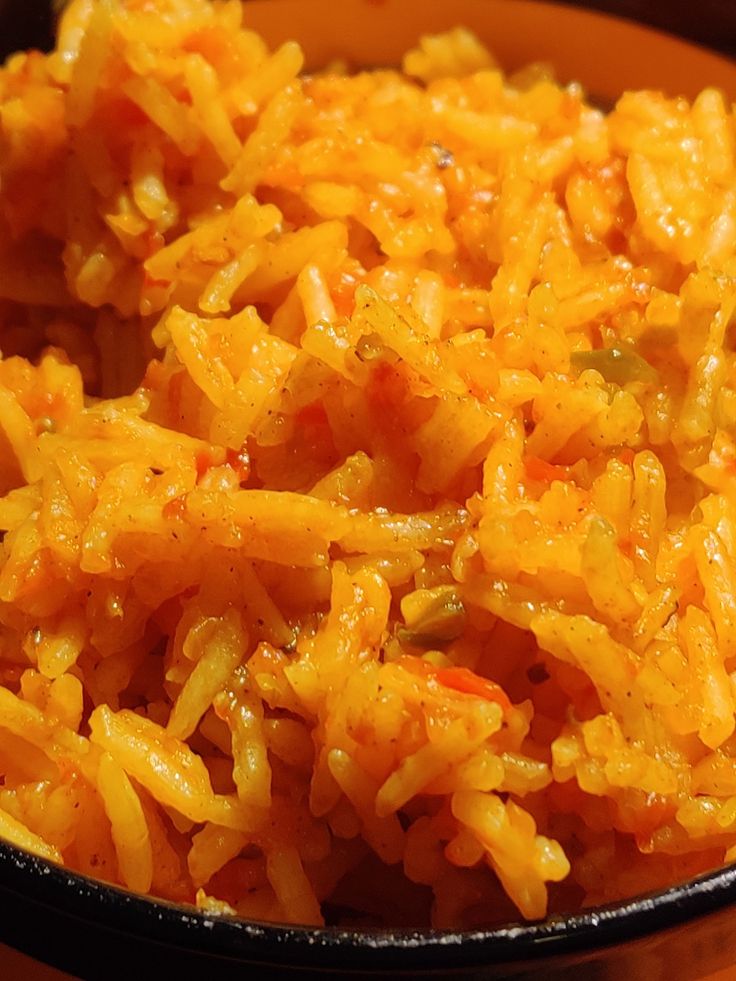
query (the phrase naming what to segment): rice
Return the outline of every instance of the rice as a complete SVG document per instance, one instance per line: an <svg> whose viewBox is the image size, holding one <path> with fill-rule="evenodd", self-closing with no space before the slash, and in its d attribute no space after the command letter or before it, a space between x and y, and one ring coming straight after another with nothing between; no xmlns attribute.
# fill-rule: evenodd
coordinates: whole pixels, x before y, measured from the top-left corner
<svg viewBox="0 0 736 981"><path fill-rule="evenodd" d="M12 56L0 75L0 837L22 848L108 882L210 911L276 922L467 927L572 910L661 887L732 860L736 849L736 130L730 105L709 89L691 103L652 91L626 93L607 116L539 65L507 79L482 44L465 29L423 39L398 71L305 74L298 44L268 51L240 3L199 0L77 0L63 13L56 51Z"/></svg>

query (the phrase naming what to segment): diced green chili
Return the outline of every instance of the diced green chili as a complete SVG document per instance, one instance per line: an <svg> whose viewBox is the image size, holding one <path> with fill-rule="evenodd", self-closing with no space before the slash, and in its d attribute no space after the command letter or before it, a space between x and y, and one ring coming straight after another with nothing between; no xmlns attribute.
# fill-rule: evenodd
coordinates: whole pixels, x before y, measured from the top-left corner
<svg viewBox="0 0 736 981"><path fill-rule="evenodd" d="M461 635L465 627L466 615L464 606L457 592L451 587L444 586L431 590L416 591L426 594L426 601L419 616L407 621L406 626L397 629L397 636L402 645L423 649L431 649L440 648Z"/></svg>
<svg viewBox="0 0 736 981"><path fill-rule="evenodd" d="M630 382L638 382L649 383L656 381L658 377L657 371L643 358L630 348L613 348L571 353L571 364L574 369L581 371L588 369L593 369L599 372L607 382L617 384L622 386Z"/></svg>

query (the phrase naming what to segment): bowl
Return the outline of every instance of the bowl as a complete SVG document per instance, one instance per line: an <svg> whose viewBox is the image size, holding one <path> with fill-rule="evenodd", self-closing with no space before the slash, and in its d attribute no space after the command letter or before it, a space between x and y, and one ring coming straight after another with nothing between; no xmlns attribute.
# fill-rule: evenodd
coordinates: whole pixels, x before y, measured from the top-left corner
<svg viewBox="0 0 736 981"><path fill-rule="evenodd" d="M241 979L251 970L254 977L308 981L336 977L354 979L398 978L457 978L469 981L500 979L613 979L689 981L734 962L732 923L736 901L736 868L727 868L658 893L569 916L528 924L515 923L489 930L462 932L422 930L351 931L274 925L206 916L192 909L142 897L68 871L6 844L0 844L0 940L28 954L89 981L110 981L167 977Z"/></svg>
<svg viewBox="0 0 736 981"><path fill-rule="evenodd" d="M81 977L107 979L163 976L241 978L249 971L271 978L373 977L548 978L696 978L736 961L731 925L736 905L736 867L723 868L666 890L568 916L473 931L313 929L210 917L191 908L145 898L68 871L0 841L0 940L32 956ZM453 0L452 4L408 0L255 0L248 3L248 22L274 45L293 36L305 47L308 65L317 66L338 55L364 67L392 64L422 34L465 24L488 41L506 68L513 69L533 60L553 61L563 79L581 79L593 99L609 104L624 88L659 88L670 94L692 96L705 84L718 86L736 100L736 7L718 0L701 0L697 8L670 0L598 0L588 5L627 15L643 23L619 19L595 11L528 0ZM0 55L20 47L50 45L51 4L37 0L0 0ZM679 37L643 26L644 22L679 33Z"/></svg>

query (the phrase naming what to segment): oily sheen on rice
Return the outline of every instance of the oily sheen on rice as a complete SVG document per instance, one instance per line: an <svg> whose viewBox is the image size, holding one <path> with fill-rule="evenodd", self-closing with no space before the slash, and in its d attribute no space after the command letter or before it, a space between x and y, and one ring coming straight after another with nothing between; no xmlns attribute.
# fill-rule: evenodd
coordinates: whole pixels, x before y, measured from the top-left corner
<svg viewBox="0 0 736 981"><path fill-rule="evenodd" d="M218 912L272 921L465 927L573 909L667 885L736 857L736 357L736 127L720 93L707 89L692 104L654 92L626 93L607 117L539 66L508 78L467 30L422 39L399 71L356 72L339 65L305 76L297 43L271 51L248 27L247 5L199 0L75 0L62 17L56 51L12 56L0 74L0 837L111 883Z"/></svg>

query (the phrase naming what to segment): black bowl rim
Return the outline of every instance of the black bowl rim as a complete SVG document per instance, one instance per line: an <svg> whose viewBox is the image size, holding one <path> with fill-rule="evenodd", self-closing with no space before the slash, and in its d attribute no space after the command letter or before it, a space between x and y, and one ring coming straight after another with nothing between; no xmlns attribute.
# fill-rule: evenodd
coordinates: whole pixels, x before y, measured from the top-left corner
<svg viewBox="0 0 736 981"><path fill-rule="evenodd" d="M736 905L736 864L723 867L667 888L568 915L555 915L538 922L515 922L491 928L463 931L427 929L364 929L322 928L266 923L225 916L213 916L189 906L141 895L74 872L0 839L0 895L17 897L41 908L54 909L73 920L167 947L247 963L289 967L308 962L312 968L336 969L356 966L357 953L361 970L413 970L424 967L433 971L532 962L549 957L582 956L653 936ZM667 30L660 25L606 9L602 0L588 4L573 0L546 0L565 7L632 24L710 52L726 61L734 61L733 48L720 48Z"/></svg>
<svg viewBox="0 0 736 981"><path fill-rule="evenodd" d="M96 927L174 949L240 962L285 967L308 963L312 968L378 970L456 969L535 962L541 957L582 956L661 933L736 904L736 865L725 867L672 887L566 916L554 916L540 922L508 924L494 928L464 931L421 929L352 930L263 923L226 916L213 916L195 908L139 895L69 870L4 842L0 842L0 891L48 909L61 910L65 916Z"/></svg>

